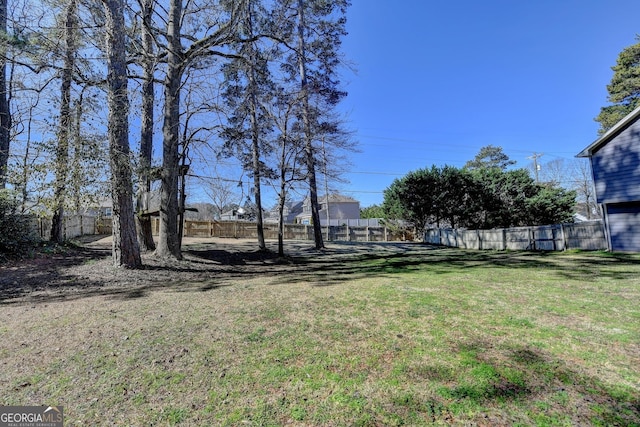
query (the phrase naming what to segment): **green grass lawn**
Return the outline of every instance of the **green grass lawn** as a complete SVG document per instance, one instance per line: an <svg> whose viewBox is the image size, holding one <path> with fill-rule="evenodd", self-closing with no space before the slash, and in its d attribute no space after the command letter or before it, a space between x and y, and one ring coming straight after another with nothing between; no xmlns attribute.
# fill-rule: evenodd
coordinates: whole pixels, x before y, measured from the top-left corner
<svg viewBox="0 0 640 427"><path fill-rule="evenodd" d="M44 404L65 406L66 425L266 425L332 425L388 426L401 425L640 426L640 256L593 253L558 253L484 252L404 246L396 251L350 253L349 245L333 245L344 253L305 254L279 273L250 274L221 280L212 272L210 283L179 283L134 296L104 295L58 301L2 305L0 316L0 405Z"/></svg>

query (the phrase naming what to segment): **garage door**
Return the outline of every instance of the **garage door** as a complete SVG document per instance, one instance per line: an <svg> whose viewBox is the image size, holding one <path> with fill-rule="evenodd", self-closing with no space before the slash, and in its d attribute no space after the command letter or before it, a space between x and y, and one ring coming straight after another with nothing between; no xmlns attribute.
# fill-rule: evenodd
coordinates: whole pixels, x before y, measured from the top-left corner
<svg viewBox="0 0 640 427"><path fill-rule="evenodd" d="M611 240L612 251L636 252L640 252L640 203L625 203L623 204L607 205L606 209L608 226Z"/></svg>

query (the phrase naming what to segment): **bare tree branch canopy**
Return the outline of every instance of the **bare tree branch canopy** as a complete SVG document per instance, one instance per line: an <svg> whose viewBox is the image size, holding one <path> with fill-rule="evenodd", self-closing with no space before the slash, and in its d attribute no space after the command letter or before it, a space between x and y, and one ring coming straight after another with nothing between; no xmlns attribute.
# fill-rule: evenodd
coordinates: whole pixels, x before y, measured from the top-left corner
<svg viewBox="0 0 640 427"><path fill-rule="evenodd" d="M23 211L53 217L52 240L63 242L65 216L90 208L96 210L110 187L114 226L114 264L133 268L140 265L140 250L153 251L158 258L181 259L180 219L185 210L192 163L197 167L223 161L219 156L228 144L241 165L234 175L246 174L253 181L248 193L256 207L259 247L266 250L262 224L263 186L279 187L277 198L286 201L287 193L306 184L317 214L316 173L339 179L339 154L349 137L334 113L336 105L347 94L341 90L338 75L341 39L345 34L347 0L103 0L0 0L0 141L0 187L13 186ZM159 215L159 234L154 242L150 218L152 210ZM159 187L159 209L148 205L150 190ZM314 215L313 226L319 231L320 218ZM322 235L318 234L315 246L322 247ZM223 138L221 129L230 130ZM134 196L137 215L133 215Z"/></svg>

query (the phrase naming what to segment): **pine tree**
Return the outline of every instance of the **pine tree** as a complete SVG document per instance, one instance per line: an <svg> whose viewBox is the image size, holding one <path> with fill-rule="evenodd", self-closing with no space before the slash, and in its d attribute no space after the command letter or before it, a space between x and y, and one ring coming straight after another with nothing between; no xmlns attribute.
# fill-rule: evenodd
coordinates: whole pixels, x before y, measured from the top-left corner
<svg viewBox="0 0 640 427"><path fill-rule="evenodd" d="M600 125L599 134L603 134L628 114L640 105L640 42L626 48L619 54L616 65L612 67L614 74L610 83L607 87L608 94L608 100L612 105L602 107L600 113L595 119ZM640 40L639 36L636 40Z"/></svg>
<svg viewBox="0 0 640 427"><path fill-rule="evenodd" d="M7 61L6 56L8 44L7 21L7 0L0 0L0 189L5 188L7 177L7 173L10 145L11 114L8 101L7 82Z"/></svg>
<svg viewBox="0 0 640 427"><path fill-rule="evenodd" d="M65 42L64 63L61 72L61 80L60 103L58 131L56 144L55 167L54 209L51 232L51 241L59 243L64 242L64 210L68 171L69 143L71 124L71 90L75 65L76 52L77 12L77 0L69 0L66 7L64 27L65 31Z"/></svg>
<svg viewBox="0 0 640 427"><path fill-rule="evenodd" d="M273 90L272 77L269 71L269 63L259 45L260 39L257 34L261 33L265 23L266 11L258 2L245 2L238 11L238 29L239 41L232 46L237 56L223 67L225 77L223 97L231 111L226 124L221 133L225 146L225 153L234 153L253 177L253 194L255 199L258 245L261 250L266 250L264 232L261 181L263 175L273 175L263 160L263 153L271 152L268 139L273 123L262 107L262 104L268 102Z"/></svg>
<svg viewBox="0 0 640 427"><path fill-rule="evenodd" d="M107 79L109 112L109 139L111 167L111 188L113 204L113 257L115 266L124 266L128 268L136 268L142 264L135 228L133 204L133 191L128 134L129 130L128 114L129 110L129 105L127 89L128 82L125 37L124 4L123 0L103 0L105 6L106 22L106 40L108 71Z"/></svg>
<svg viewBox="0 0 640 427"><path fill-rule="evenodd" d="M297 81L299 85L300 101L298 117L304 138L305 157L315 245L318 250L324 246L319 214L317 182L317 165L321 157L317 145L326 136L325 132L331 132L339 127L333 126L326 126L322 124L327 112L331 113L347 93L340 89L339 74L341 38L346 35L346 9L351 3L347 0L326 1L322 0L299 0L295 1L279 0L276 16L296 16L295 20L282 27L282 38L288 41L289 52L282 68L289 81Z"/></svg>
<svg viewBox="0 0 640 427"><path fill-rule="evenodd" d="M143 82L142 87L142 109L140 151L139 157L138 189L136 209L137 213L136 217L139 247L144 251L150 251L155 250L155 244L153 239L151 217L142 215L143 211L149 209L149 198L151 190L151 172L153 141L154 111L155 95L154 87L155 55L152 22L154 7L154 0L141 0L141 7L142 21L141 25Z"/></svg>
<svg viewBox="0 0 640 427"><path fill-rule="evenodd" d="M207 58L227 56L225 51L215 49L225 47L234 40L235 10L216 20L212 15L202 22L197 18L207 12L206 7L186 2L199 10L196 15L193 10L183 10L183 0L170 0L165 37L167 43L163 53L166 63L166 69L164 81L163 147L161 175L160 230L155 253L161 257L170 257L182 259L178 220L179 211L178 194L178 179L180 167L180 132L181 91L185 71L196 62ZM208 28L198 28L200 34L208 34L198 40L188 36L183 37L183 24L188 21L187 16L191 17L196 21L194 25L206 25Z"/></svg>

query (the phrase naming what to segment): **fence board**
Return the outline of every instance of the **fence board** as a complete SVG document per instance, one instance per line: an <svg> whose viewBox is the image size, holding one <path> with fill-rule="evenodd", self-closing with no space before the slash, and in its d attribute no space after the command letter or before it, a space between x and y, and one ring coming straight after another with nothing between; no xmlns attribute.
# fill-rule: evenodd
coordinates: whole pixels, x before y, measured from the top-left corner
<svg viewBox="0 0 640 427"><path fill-rule="evenodd" d="M184 237L257 238L257 226L256 222L232 221L197 221L187 220L184 224ZM411 232L393 232L385 227L379 226L358 225L354 226L347 225L329 226L329 241L353 241L364 242L401 241L412 240L415 235ZM65 238L69 239L83 235L92 234L100 234L107 235L112 233L112 219L89 216L71 216L65 218ZM313 226L300 224L284 224L284 240L313 240ZM51 219L32 218L30 226L44 240L50 240ZM278 238L278 224L267 223L263 226L265 238L274 240ZM152 219L152 231L154 235L159 235L160 221L157 217ZM326 240L327 232L327 226L323 228L323 236Z"/></svg>
<svg viewBox="0 0 640 427"><path fill-rule="evenodd" d="M96 234L96 216L80 215L64 216L63 233L65 240L70 239L84 235ZM28 223L28 227L44 241L50 240L52 223L51 219L45 218L38 218L34 216L29 216Z"/></svg>
<svg viewBox="0 0 640 427"><path fill-rule="evenodd" d="M529 250L552 251L571 249L594 250L602 250L607 248L604 229L603 221L592 221L579 223L502 229L480 230L434 229L426 230L424 234L424 242L446 246L473 249L504 250Z"/></svg>
<svg viewBox="0 0 640 427"><path fill-rule="evenodd" d="M255 222L233 221L185 221L184 237L209 237L232 238L257 238L257 226ZM329 226L329 241L355 241L362 242L373 241L377 242L386 241L412 240L414 236L413 232L395 233L382 226L356 225L345 225ZM305 224L284 224L284 240L313 240L313 227ZM266 239L278 239L278 224L265 223L263 227ZM155 235L159 234L159 219L153 218L152 227ZM327 227L323 225L322 230L323 237L327 239ZM364 220L364 224L369 223Z"/></svg>

